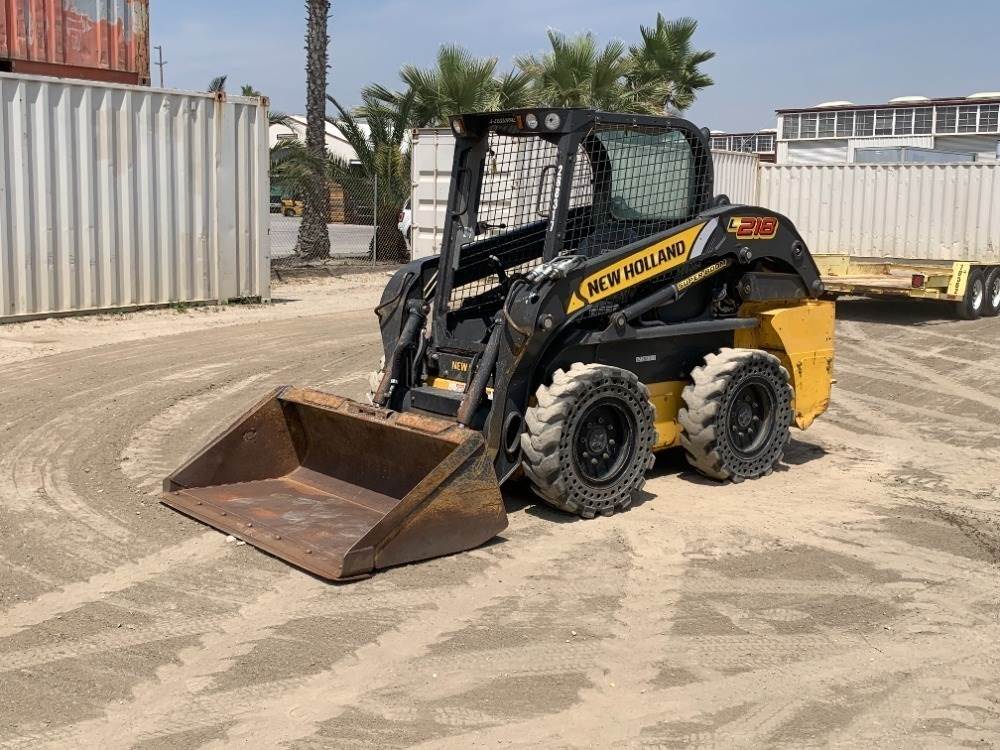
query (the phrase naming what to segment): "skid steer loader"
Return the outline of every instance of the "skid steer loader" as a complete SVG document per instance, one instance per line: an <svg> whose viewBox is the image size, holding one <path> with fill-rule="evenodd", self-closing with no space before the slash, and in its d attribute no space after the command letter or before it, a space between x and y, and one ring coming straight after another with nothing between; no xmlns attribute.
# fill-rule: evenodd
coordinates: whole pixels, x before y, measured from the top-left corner
<svg viewBox="0 0 1000 750"><path fill-rule="evenodd" d="M380 568L465 550L487 542L507 526L499 485L523 471L538 496L558 509L587 518L625 510L641 490L655 452L680 446L696 472L720 481L762 478L781 460L792 424L804 429L828 407L833 356L834 303L818 300L823 290L816 264L790 220L764 208L736 205L713 193L713 163L706 132L681 119L604 113L583 109L535 109L465 115L452 120L456 144L441 255L412 262L393 275L376 310L385 356L367 405L313 390L285 387L268 396L165 482L164 503L329 580L360 578Z"/></svg>

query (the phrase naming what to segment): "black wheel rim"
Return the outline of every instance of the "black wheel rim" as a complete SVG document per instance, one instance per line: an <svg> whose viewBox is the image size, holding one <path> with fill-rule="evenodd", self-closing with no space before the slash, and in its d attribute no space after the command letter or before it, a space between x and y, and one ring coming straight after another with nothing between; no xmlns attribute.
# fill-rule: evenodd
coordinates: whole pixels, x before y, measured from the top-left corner
<svg viewBox="0 0 1000 750"><path fill-rule="evenodd" d="M726 426L729 441L735 452L743 458L752 458L765 448L773 431L776 401L773 391L766 382L760 379L750 379L740 384L734 393L729 405Z"/></svg>
<svg viewBox="0 0 1000 750"><path fill-rule="evenodd" d="M573 460L582 478L589 484L600 487L611 484L623 474L629 463L634 448L635 436L635 418L624 405L614 399L605 398L597 401L586 409L577 426L573 442Z"/></svg>

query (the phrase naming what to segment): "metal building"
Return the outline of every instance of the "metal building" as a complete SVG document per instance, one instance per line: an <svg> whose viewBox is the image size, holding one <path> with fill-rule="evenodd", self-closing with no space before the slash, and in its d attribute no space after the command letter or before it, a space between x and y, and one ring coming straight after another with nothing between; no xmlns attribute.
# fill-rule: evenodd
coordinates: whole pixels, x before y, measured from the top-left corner
<svg viewBox="0 0 1000 750"><path fill-rule="evenodd" d="M713 151L723 151L756 154L761 162L768 163L774 163L776 156L776 149L777 131L773 129L763 129L753 132L730 133L718 130L711 131L711 147Z"/></svg>
<svg viewBox="0 0 1000 750"><path fill-rule="evenodd" d="M883 104L857 105L847 101L832 101L811 107L778 109L777 164L838 164L879 161L969 162L997 161L1000 156L1000 92L983 92L960 98L929 98L921 96L901 96Z"/></svg>

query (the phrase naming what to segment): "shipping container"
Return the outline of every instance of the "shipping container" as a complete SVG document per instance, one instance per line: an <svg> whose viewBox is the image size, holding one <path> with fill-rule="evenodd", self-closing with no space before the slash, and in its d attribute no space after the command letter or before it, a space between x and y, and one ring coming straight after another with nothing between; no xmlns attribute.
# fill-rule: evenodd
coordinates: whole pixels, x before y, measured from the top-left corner
<svg viewBox="0 0 1000 750"><path fill-rule="evenodd" d="M967 163L963 164L925 164L763 165L760 170L758 204L790 217L814 253L839 253L860 257L893 258L941 261L972 261L996 264L1000 258L1000 163Z"/></svg>
<svg viewBox="0 0 1000 750"><path fill-rule="evenodd" d="M270 299L267 102L260 98L239 98L138 87L0 74L0 321L92 310L129 308L176 303L219 302L241 298Z"/></svg>
<svg viewBox="0 0 1000 750"><path fill-rule="evenodd" d="M990 305L1000 305L1000 163L918 164L781 165L761 167L759 182L759 203L792 219L815 256L828 292L875 297L900 296L956 302L960 314L968 318L990 313Z"/></svg>
<svg viewBox="0 0 1000 750"><path fill-rule="evenodd" d="M0 5L0 72L8 72L143 85L149 83L149 41L148 0L1 0Z"/></svg>

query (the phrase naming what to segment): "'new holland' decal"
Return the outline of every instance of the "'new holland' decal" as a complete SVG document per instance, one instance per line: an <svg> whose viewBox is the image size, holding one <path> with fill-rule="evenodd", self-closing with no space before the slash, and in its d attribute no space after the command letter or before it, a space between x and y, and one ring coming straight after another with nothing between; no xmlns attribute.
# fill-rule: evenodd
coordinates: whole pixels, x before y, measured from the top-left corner
<svg viewBox="0 0 1000 750"><path fill-rule="evenodd" d="M630 287L653 278L686 262L699 235L707 224L701 223L658 242L604 268L585 278L570 300L567 312L572 313Z"/></svg>

